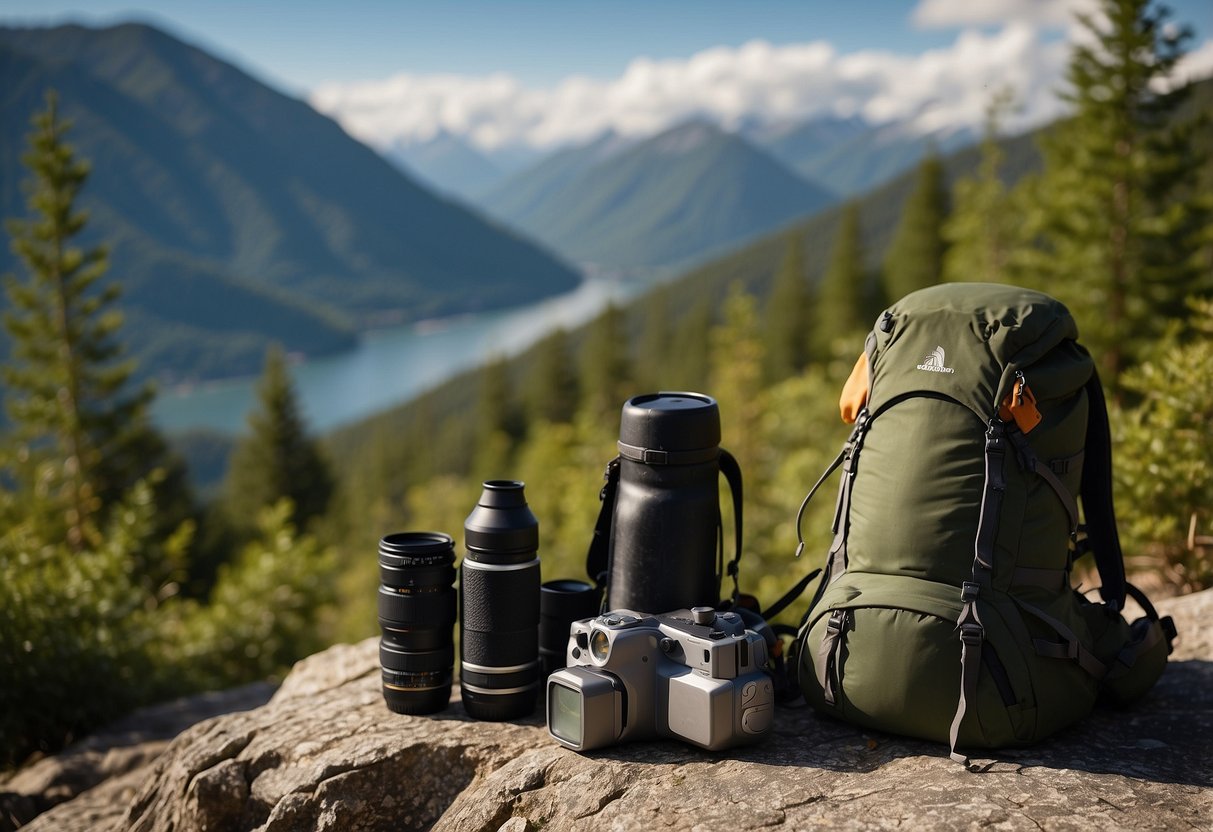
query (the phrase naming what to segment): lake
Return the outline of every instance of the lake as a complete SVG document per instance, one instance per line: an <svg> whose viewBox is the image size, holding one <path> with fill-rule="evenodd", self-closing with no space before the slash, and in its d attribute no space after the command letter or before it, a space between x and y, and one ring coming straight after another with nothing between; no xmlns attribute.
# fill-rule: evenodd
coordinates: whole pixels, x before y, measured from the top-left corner
<svg viewBox="0 0 1213 832"><path fill-rule="evenodd" d="M528 306L371 331L363 335L357 348L337 355L303 361L291 366L297 397L311 431L322 432L407 401L463 370L480 365L493 356L516 354L558 327L572 328L589 321L611 301L622 303L653 285L652 278L624 277L586 278L575 290ZM153 418L159 427L169 433L201 428L234 434L242 432L255 397L256 378L244 378L161 390L152 408Z"/></svg>

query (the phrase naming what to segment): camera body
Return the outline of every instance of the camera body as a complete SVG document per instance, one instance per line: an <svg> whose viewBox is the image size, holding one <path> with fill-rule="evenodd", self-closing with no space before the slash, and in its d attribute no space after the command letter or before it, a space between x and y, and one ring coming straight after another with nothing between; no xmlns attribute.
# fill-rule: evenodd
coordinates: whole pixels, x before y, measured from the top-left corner
<svg viewBox="0 0 1213 832"><path fill-rule="evenodd" d="M679 739L711 751L762 740L769 731L775 714L772 678L763 670L767 662L767 645L763 636L746 628L744 620L735 612L718 613L707 606L657 615L618 610L571 624L565 668L550 674L547 685L547 722L550 733L559 743L581 752L621 742L650 739Z"/></svg>

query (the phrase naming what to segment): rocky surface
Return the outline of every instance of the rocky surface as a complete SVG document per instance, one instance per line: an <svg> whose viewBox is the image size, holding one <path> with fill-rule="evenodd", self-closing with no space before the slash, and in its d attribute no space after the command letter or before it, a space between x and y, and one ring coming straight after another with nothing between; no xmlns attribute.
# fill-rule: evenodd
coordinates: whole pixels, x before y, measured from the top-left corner
<svg viewBox="0 0 1213 832"><path fill-rule="evenodd" d="M387 712L380 697L375 639L330 649L300 663L267 705L211 719L184 731L155 760L105 782L39 816L26 830L394 830L403 829L478 830L578 829L661 830L829 826L842 827L1061 829L1209 829L1213 824L1213 599L1213 591L1162 602L1160 610L1175 617L1183 639L1158 686L1142 703L1125 711L1103 710L1048 743L987 758L979 773L969 773L948 759L942 746L861 731L802 709L780 711L774 736L760 746L715 755L674 743L635 744L583 756L555 745L538 715L521 723L494 724L471 721L457 703L434 717L402 717Z"/></svg>
<svg viewBox="0 0 1213 832"><path fill-rule="evenodd" d="M259 707L265 704L276 690L270 683L256 683L231 690L197 695L146 708L119 720L52 757L45 758L27 766L0 784L0 832L5 832L105 782L120 779L129 772L141 769L156 758L179 733L205 719Z"/></svg>

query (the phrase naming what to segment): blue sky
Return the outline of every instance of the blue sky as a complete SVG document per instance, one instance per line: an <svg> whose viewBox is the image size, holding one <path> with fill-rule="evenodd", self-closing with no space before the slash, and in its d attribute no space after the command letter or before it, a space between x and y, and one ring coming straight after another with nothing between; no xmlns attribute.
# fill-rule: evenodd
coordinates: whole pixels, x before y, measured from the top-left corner
<svg viewBox="0 0 1213 832"><path fill-rule="evenodd" d="M45 25L71 20L97 25L135 19L160 26L331 114L353 135L383 150L448 133L487 153L542 152L612 131L629 137L651 134L688 118L708 118L731 130L742 124L788 124L811 118L860 116L873 123L900 122L923 133L980 126L986 104L997 87L1012 87L1019 105L1007 128L1026 129L1062 113L1056 94L1075 32L1072 10L1094 8L1100 0L867 0L861 3L782 0L613 0L609 2L509 0L290 2L167 0L137 6L117 0L67 4L58 0L0 0L0 23ZM1175 19L1194 26L1189 77L1213 74L1213 1L1175 0Z"/></svg>
<svg viewBox="0 0 1213 832"><path fill-rule="evenodd" d="M385 77L398 72L480 74L505 70L527 85L549 85L572 73L604 78L619 75L636 55L677 59L716 45L739 45L758 38L778 45L826 39L842 54L869 48L910 54L947 45L955 36L954 29L917 26L913 20L916 3L873 0L862 2L772 0L669 2L633 0L543 2L508 0L471 0L411 2L380 0L266 2L227 0L163 0L153 3L108 2L66 3L55 0L3 0L0 18L9 23L49 23L71 19L98 24L137 18L159 24L298 94L323 82L345 82ZM1197 26L1199 43L1209 35L1213 6L1208 0L1182 0L1170 4L1179 17Z"/></svg>
<svg viewBox="0 0 1213 832"><path fill-rule="evenodd" d="M550 84L573 72L602 78L620 73L637 54L656 58L683 57L713 45L737 45L759 37L779 44L826 38L846 52L865 47L918 51L947 41L946 32L917 30L907 21L913 6L902 2L870 2L862 19L844 3L700 0L696 2L653 2L649 0L613 0L609 2L513 2L509 0L463 0L459 2L395 2L363 0L338 4L300 0L293 2L260 2L167 0L141 5L119 2L63 3L52 0L5 0L3 17L42 22L70 18L99 22L133 18L154 21L299 90L327 81L349 81L383 77L400 71L478 74L507 70L528 84Z"/></svg>

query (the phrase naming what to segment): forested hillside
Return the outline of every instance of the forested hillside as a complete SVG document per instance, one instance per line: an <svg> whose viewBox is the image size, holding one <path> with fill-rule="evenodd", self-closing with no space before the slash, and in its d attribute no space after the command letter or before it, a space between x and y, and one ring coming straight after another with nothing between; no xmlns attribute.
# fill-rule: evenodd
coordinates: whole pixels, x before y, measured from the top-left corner
<svg viewBox="0 0 1213 832"><path fill-rule="evenodd" d="M278 93L235 68L152 27L130 24L108 28L0 29L0 217L26 215L21 159L33 114L43 107L46 90L56 89L64 118L75 123L73 140L94 171L80 201L91 214L85 238L110 246L111 279L122 281L132 351L140 360L140 371L178 377L254 374L269 343L279 341L290 351L316 354L352 345L353 334L370 322L406 321L527 302L573 287L578 276L550 255L454 203L435 197L303 102ZM11 272L16 264L6 246L0 253L0 272Z"/></svg>

